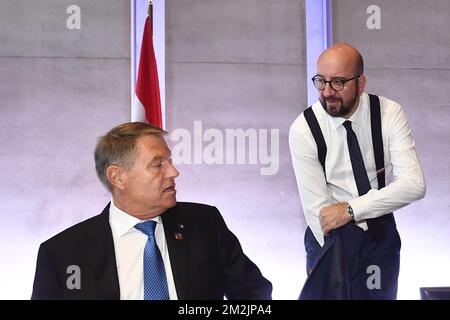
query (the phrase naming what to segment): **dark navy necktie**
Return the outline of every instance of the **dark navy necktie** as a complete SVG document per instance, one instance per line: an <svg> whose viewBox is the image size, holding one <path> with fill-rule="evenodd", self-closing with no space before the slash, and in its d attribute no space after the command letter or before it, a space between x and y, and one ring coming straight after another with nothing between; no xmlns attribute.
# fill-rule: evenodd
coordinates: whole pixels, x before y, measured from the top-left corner
<svg viewBox="0 0 450 320"><path fill-rule="evenodd" d="M136 225L135 228L147 235L148 239L144 251L143 264L144 262L144 300L169 300L168 285L164 265L159 248L156 243L155 234L156 221L150 220Z"/></svg>
<svg viewBox="0 0 450 320"><path fill-rule="evenodd" d="M352 128L351 122L346 120L343 124L347 132L347 139L350 157L354 176L358 191L358 193L360 196L365 194L372 189L368 177L364 162L356 135ZM367 226L369 231L375 239L380 239L383 237L383 233L382 226L377 218L371 219L366 219Z"/></svg>
<svg viewBox="0 0 450 320"><path fill-rule="evenodd" d="M347 120L343 124L347 132L347 138L349 153L355 181L357 186L358 192L360 196L366 194L371 188L364 162L359 144L355 132L353 131L351 122Z"/></svg>

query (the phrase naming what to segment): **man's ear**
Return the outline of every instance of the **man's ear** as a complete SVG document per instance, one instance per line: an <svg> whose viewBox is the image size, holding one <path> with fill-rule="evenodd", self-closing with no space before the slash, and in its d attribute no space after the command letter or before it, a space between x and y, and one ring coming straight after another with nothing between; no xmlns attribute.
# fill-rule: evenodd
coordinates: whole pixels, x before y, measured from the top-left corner
<svg viewBox="0 0 450 320"><path fill-rule="evenodd" d="M363 75L362 75L358 78L359 84L359 95L360 95L364 92L366 84L366 77Z"/></svg>
<svg viewBox="0 0 450 320"><path fill-rule="evenodd" d="M120 190L124 190L125 172L124 168L121 167L116 165L110 165L106 170L106 175L112 190L112 188L116 188Z"/></svg>

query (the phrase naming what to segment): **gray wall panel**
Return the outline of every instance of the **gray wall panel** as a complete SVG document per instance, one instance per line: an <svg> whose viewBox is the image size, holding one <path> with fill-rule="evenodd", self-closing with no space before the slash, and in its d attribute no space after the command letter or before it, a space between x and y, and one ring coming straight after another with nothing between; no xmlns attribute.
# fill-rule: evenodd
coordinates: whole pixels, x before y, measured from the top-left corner
<svg viewBox="0 0 450 320"><path fill-rule="evenodd" d="M450 115L449 106L439 105L409 105L404 108L409 116L409 121L414 139L416 143L416 147L421 157L421 159L426 160L434 159L438 162L443 161L448 161L450 158L450 144L449 140L450 134Z"/></svg>
<svg viewBox="0 0 450 320"><path fill-rule="evenodd" d="M448 88L445 84L450 82L450 69L433 69L423 68L425 69L411 68L387 69L374 67L366 69L365 73L367 78L367 91L386 96L397 101L405 106L410 105L421 105L425 107L433 105L449 106L447 95Z"/></svg>
<svg viewBox="0 0 450 320"><path fill-rule="evenodd" d="M349 41L365 53L366 62L368 67L387 68L450 68L450 54L448 49L450 45L449 24L450 19L449 7L450 3L446 0L431 0L427 1L415 0L379 0L375 1L367 0L333 0L333 31L334 39L340 41ZM366 26L366 22L371 14L365 12L370 5L378 5L381 10L381 30L369 30Z"/></svg>
<svg viewBox="0 0 450 320"><path fill-rule="evenodd" d="M304 28L304 1L293 0L283 1L257 0L231 0L226 2L219 0L166 0L167 6L166 18L167 32L167 46L173 50L167 50L167 61L174 61L212 62L263 63L305 63Z"/></svg>
<svg viewBox="0 0 450 320"><path fill-rule="evenodd" d="M27 57L93 57L130 58L130 2L126 0L115 1L107 0L97 0L93 1L87 0L41 0L37 1L29 0L0 0L0 19L1 23L0 36L0 56ZM70 15L65 10L71 5L79 6L81 14L81 28L77 30L69 30L66 26L66 21Z"/></svg>
<svg viewBox="0 0 450 320"><path fill-rule="evenodd" d="M305 65L248 64L217 64L167 63L167 75L171 84L168 89L168 105L178 111L167 113L167 123L174 128L187 121L203 120L209 125L233 128L255 127L260 128L282 128L286 130L290 120L295 118L301 108L305 106L306 89L304 85L305 81L301 76L306 72Z"/></svg>

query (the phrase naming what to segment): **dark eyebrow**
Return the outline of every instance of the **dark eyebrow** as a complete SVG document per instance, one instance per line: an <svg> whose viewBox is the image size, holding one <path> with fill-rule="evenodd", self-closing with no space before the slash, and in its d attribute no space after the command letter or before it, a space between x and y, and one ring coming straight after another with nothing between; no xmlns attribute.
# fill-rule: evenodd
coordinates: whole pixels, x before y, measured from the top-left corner
<svg viewBox="0 0 450 320"><path fill-rule="evenodd" d="M329 81L336 80L346 80L346 78L341 76L336 76L338 77L331 77L331 80ZM320 74L316 74L316 76L320 77L326 80L326 76L325 78L324 76Z"/></svg>

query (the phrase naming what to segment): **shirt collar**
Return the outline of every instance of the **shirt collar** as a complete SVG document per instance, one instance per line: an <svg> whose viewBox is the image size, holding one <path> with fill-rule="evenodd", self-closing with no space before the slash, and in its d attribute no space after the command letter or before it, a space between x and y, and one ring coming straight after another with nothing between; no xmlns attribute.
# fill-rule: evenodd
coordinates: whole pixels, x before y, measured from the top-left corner
<svg viewBox="0 0 450 320"><path fill-rule="evenodd" d="M358 107L354 114L348 119L341 117L332 117L327 114L330 121L331 127L334 130L341 126L344 122L348 120L357 125L363 127L368 125L369 108L368 97L367 93L364 92L360 98Z"/></svg>
<svg viewBox="0 0 450 320"><path fill-rule="evenodd" d="M130 231L134 230L135 225L144 221L137 218L123 211L115 206L113 199L111 201L109 212L110 213L109 218L110 223L113 234L118 235L116 236L121 237ZM157 222L157 224L161 224L161 216L156 217L152 219L149 219Z"/></svg>

